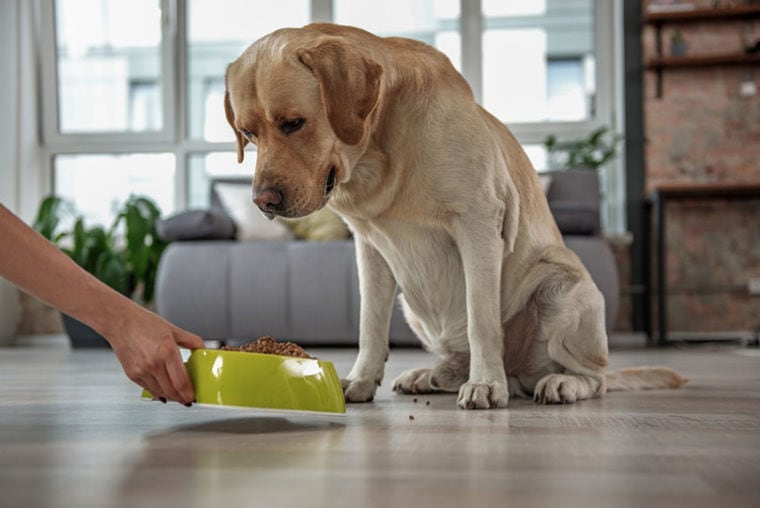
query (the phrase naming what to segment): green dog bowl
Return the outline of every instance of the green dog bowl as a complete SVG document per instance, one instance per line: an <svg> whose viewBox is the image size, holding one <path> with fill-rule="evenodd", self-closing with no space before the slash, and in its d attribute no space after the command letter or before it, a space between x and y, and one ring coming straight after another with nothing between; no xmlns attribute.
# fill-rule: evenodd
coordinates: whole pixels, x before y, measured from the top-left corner
<svg viewBox="0 0 760 508"><path fill-rule="evenodd" d="M345 401L339 377L332 363L323 360L224 350L197 349L192 352L185 364L195 389L196 403L202 405L337 414L345 414ZM143 391L142 398L152 400L152 395L147 391Z"/></svg>

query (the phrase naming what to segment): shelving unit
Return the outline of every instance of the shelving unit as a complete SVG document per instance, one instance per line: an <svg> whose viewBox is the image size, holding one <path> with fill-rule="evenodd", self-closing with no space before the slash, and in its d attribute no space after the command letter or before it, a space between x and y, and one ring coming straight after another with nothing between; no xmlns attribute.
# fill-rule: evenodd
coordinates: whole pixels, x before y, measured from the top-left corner
<svg viewBox="0 0 760 508"><path fill-rule="evenodd" d="M671 57L667 56L651 58L647 64L647 68L655 70L659 69L677 67L695 67L721 65L738 65L755 64L760 63L760 54L756 54L736 53L737 54Z"/></svg>
<svg viewBox="0 0 760 508"><path fill-rule="evenodd" d="M754 201L760 200L760 182L730 183L723 183L718 182L707 184L666 184L658 186L651 195L649 201L653 208L655 231L650 231L647 241L652 242L651 233L655 233L656 265L656 287L648 290L657 295L658 337L658 345L666 345L668 341L668 328L667 245L666 232L667 204L672 202L681 201L737 200ZM652 329L647 334L652 338ZM649 323L652 323L651 309ZM648 217L647 222L648 227L651 221ZM650 293L648 301L652 302ZM649 266L645 270L649 274Z"/></svg>
<svg viewBox="0 0 760 508"><path fill-rule="evenodd" d="M703 9L648 13L644 19L645 23L655 26L657 55L646 62L646 69L657 71L657 98L662 98L662 82L664 68L675 68L700 67L722 65L760 65L760 53L742 53L707 55L665 56L663 51L662 34L662 29L665 24L684 24L692 22L717 21L749 21L760 18L760 5L743 5L729 8Z"/></svg>
<svg viewBox="0 0 760 508"><path fill-rule="evenodd" d="M698 9L662 12L653 12L647 13L645 20L648 24L667 22L679 22L698 21L707 19L718 20L734 18L751 17L755 17L760 16L760 5L741 5L735 7L727 8L705 9Z"/></svg>

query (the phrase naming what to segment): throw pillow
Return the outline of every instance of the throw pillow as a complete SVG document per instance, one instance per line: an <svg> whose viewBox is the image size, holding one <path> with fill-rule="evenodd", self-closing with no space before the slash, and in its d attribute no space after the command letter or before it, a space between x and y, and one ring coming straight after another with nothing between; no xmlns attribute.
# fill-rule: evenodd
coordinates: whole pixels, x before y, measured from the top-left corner
<svg viewBox="0 0 760 508"><path fill-rule="evenodd" d="M339 215L327 207L321 209L305 217L297 219L283 219L283 221L290 229L298 239L314 241L326 241L346 239L350 237L350 231Z"/></svg>
<svg viewBox="0 0 760 508"><path fill-rule="evenodd" d="M552 182L552 177L551 175L543 174L538 174L539 178L544 194L547 195Z"/></svg>
<svg viewBox="0 0 760 508"><path fill-rule="evenodd" d="M242 241L263 240L286 240L292 238L292 234L286 226L278 221L267 219L251 200L251 189L249 185L240 185L232 183L216 183L215 190L223 207L232 218L237 228L237 239Z"/></svg>
<svg viewBox="0 0 760 508"><path fill-rule="evenodd" d="M156 232L159 238L166 242L196 240L235 239L235 225L231 217L221 211L211 210L187 210L156 222Z"/></svg>

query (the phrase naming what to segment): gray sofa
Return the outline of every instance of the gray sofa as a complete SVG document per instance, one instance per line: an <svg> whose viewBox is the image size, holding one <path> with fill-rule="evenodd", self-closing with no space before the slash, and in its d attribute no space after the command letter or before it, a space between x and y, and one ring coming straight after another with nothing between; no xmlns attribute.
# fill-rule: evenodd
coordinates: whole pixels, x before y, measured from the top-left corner
<svg viewBox="0 0 760 508"><path fill-rule="evenodd" d="M208 339L219 339L231 344L244 343L264 335L295 341L304 345L356 345L358 336L359 293L353 240L319 242L297 241L259 241L247 242L214 239L197 241L175 241L168 247L160 263L156 286L156 303L158 313L177 325ZM614 322L619 298L617 270L611 249L600 235L598 175L593 171L575 170L549 173L551 178L547 198L568 247L578 254L606 298L608 330ZM413 345L418 343L405 322L397 305L392 316L390 339L393 345Z"/></svg>

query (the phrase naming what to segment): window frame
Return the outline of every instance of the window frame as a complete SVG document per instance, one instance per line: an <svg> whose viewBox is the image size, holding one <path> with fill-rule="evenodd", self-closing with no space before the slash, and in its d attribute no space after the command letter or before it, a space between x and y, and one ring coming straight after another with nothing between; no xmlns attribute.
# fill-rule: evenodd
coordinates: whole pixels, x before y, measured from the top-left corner
<svg viewBox="0 0 760 508"><path fill-rule="evenodd" d="M596 100L594 114L590 119L579 121L504 122L521 145L542 145L548 134L553 134L560 143L574 141L605 125L617 132L623 132L622 33L622 0L593 0L594 39ZM462 64L462 73L470 85L478 102L482 104L482 33L486 29L481 0L461 0ZM622 235L626 232L625 163L624 143L619 144L617 157L600 173L601 207L603 232L609 235Z"/></svg>
<svg viewBox="0 0 760 508"><path fill-rule="evenodd" d="M42 169L41 187L49 192L55 188L54 175L55 156L66 154L109 154L166 152L175 154L174 206L177 211L187 207L190 157L197 154L235 150L232 133L229 142L210 142L189 137L187 81L187 6L185 0L160 0L162 12L162 44L161 48L163 125L161 130L148 132L60 133L58 121L57 61L54 10L54 0L37 0L40 79L40 106ZM622 24L616 25L622 15L621 0L593 0L596 101L593 117L582 121L550 121L523 123L505 122L520 143L526 145L541 145L548 134L554 134L560 142L574 140L604 125L622 132L622 100L622 64L620 59L622 44ZM472 88L478 103L482 98L482 34L486 26L481 0L460 0L459 32L461 39L462 73ZM623 148L621 144L620 155L602 175L604 232L615 234L625 232L625 181ZM311 0L311 22L331 21L333 17L332 0Z"/></svg>
<svg viewBox="0 0 760 508"><path fill-rule="evenodd" d="M42 102L42 133L44 142L51 145L72 144L131 143L169 142L176 138L174 119L178 105L175 99L174 87L177 82L176 66L174 60L178 40L176 33L178 28L176 10L178 3L174 0L159 0L161 11L161 36L160 51L161 75L160 90L162 106L162 129L154 131L118 131L61 133L60 128L58 84L57 38L55 18L55 0L42 0L40 7L41 28L40 32L42 76L48 77L41 80Z"/></svg>

